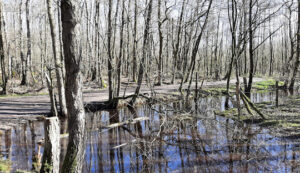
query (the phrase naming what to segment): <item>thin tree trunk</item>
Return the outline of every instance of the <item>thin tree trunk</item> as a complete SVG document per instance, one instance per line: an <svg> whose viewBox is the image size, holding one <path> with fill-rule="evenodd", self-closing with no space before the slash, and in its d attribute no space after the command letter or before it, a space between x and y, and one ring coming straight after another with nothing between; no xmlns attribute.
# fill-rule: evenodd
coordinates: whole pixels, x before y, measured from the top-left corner
<svg viewBox="0 0 300 173"><path fill-rule="evenodd" d="M113 55L112 48L111 40L112 38L112 18L111 20L112 14L112 0L109 0L109 4L108 19L108 23L107 38L107 42L108 60L108 75L109 93L109 101L111 102L114 96L113 77L113 69L112 64L113 58L112 53Z"/></svg>
<svg viewBox="0 0 300 173"><path fill-rule="evenodd" d="M121 73L122 57L124 56L123 51L123 37L125 21L125 1L122 1L122 13L121 20L120 37L120 44L119 55L117 63L117 89L116 94L118 98L120 93L121 79ZM117 103L115 103L117 107L117 104L118 106L118 101L116 101Z"/></svg>
<svg viewBox="0 0 300 173"><path fill-rule="evenodd" d="M26 79L28 80L28 69L32 76L31 61L32 63L31 58L31 35L30 22L29 17L30 13L29 15L30 10L29 8L30 0L26 0L25 6L26 8L26 20L27 36L27 49L26 64L25 68L26 72L25 71L26 75ZM33 81L34 83L34 80Z"/></svg>
<svg viewBox="0 0 300 173"><path fill-rule="evenodd" d="M162 83L162 57L163 41L163 36L161 28L162 27L161 14L161 0L158 0L158 24L159 40L159 47L158 64L158 81L157 85L160 86Z"/></svg>
<svg viewBox="0 0 300 173"><path fill-rule="evenodd" d="M252 84L254 72L254 59L253 42L253 34L252 13L253 5L252 0L249 0L249 30L248 28L249 36L249 57L250 63L249 76L248 85L246 89L245 87L245 93L249 98L250 96L251 91L252 87Z"/></svg>
<svg viewBox="0 0 300 173"><path fill-rule="evenodd" d="M136 79L137 65L137 41L138 43L137 38L137 23L138 11L137 0L134 0L135 7L134 8L134 21L133 38L133 42L134 40L133 47L133 58L132 75L132 79L135 83Z"/></svg>
<svg viewBox="0 0 300 173"><path fill-rule="evenodd" d="M51 35L52 45L53 55L55 66L55 70L56 74L58 91L59 99L60 110L60 114L62 117L66 117L67 115L67 111L65 95L65 88L64 83L62 70L62 66L63 66L60 60L60 53L62 53L58 51L57 40L57 32L55 28L56 28L54 24L54 17L52 7L52 0L47 0L47 9Z"/></svg>
<svg viewBox="0 0 300 173"><path fill-rule="evenodd" d="M183 2L180 14L179 20L177 25L178 25L177 31L176 40L173 52L173 68L172 66L173 70L172 69L173 73L171 84L175 84L176 76L176 72L179 66L178 64L179 54L178 56L179 52L180 38L181 34L181 30L183 18L184 13L185 5L186 0L183 0ZM185 82L187 82L186 80Z"/></svg>
<svg viewBox="0 0 300 173"><path fill-rule="evenodd" d="M150 0L148 5L147 16L145 26L144 34L143 39L143 43L142 58L140 62L139 72L138 79L138 85L136 89L135 94L132 98L132 99L129 104L132 107L135 102L137 97L138 97L142 82L144 73L144 69L145 61L147 54L148 39L150 30L150 26L152 10L152 4L153 0Z"/></svg>
<svg viewBox="0 0 300 173"><path fill-rule="evenodd" d="M5 66L5 54L4 47L3 34L2 36L3 32L2 23L4 19L2 19L2 1L0 1L0 61L1 65L2 81L2 93L0 93L5 95L7 92L7 76Z"/></svg>
<svg viewBox="0 0 300 173"><path fill-rule="evenodd" d="M20 0L19 9L19 25L20 29L19 30L19 47L20 51L21 65L21 77L22 77L21 81L21 85L27 85L27 65L26 58L24 58L23 47L23 38L22 40L23 34L23 30L22 13L22 0Z"/></svg>
<svg viewBox="0 0 300 173"><path fill-rule="evenodd" d="M192 51L191 61L190 66L191 71L189 83L187 91L186 99L187 101L190 93L190 89L193 77L194 69L195 69L196 57L200 43L202 36L207 24L210 10L211 9L212 1L214 0L210 0L209 3L208 9L207 9L205 17L205 20L201 28L201 30L198 36Z"/></svg>

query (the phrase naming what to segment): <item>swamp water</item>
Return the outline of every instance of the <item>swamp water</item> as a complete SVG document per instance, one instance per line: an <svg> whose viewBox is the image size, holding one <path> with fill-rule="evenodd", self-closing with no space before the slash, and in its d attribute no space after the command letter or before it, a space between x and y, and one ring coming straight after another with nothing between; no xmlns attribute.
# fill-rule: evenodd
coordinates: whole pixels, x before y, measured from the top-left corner
<svg viewBox="0 0 300 173"><path fill-rule="evenodd" d="M164 105L144 105L137 107L135 111L125 108L117 110L104 111L93 113L87 113L87 136L85 153L84 172L241 172L298 172L300 167L299 159L300 155L300 139L285 139L274 137L265 129L252 124L238 123L220 116L214 116L214 110L224 110L225 97L208 97L199 99L196 103L192 101L187 109L181 102ZM11 160L12 172L18 170L32 170L38 156L43 153L43 146L38 144L44 137L44 123L40 121L25 121L18 126L10 130L0 133L0 153L3 159ZM275 101L275 92L255 93L251 96L253 102ZM61 162L65 155L68 141L66 135L61 135ZM111 128L105 128L109 125L140 117L141 121L132 121L128 124ZM67 121L61 121L61 134L67 133ZM280 92L280 102L284 103L284 99L288 94Z"/></svg>

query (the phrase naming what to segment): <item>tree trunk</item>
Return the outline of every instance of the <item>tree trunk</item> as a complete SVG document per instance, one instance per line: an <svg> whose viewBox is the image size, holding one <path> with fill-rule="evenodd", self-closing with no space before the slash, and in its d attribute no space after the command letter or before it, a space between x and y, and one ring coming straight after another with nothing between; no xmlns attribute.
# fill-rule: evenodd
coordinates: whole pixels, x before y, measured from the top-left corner
<svg viewBox="0 0 300 173"><path fill-rule="evenodd" d="M162 57L163 41L163 36L161 28L162 27L161 14L161 0L158 0L158 24L159 40L159 47L158 64L158 81L157 85L160 86L162 83Z"/></svg>
<svg viewBox="0 0 300 173"><path fill-rule="evenodd" d="M107 38L107 42L108 60L108 75L109 93L109 101L111 102L113 100L114 94L113 77L113 69L112 65L113 61L112 52L112 46L111 42L112 36L112 18L111 20L112 14L112 0L109 0L108 20L108 25Z"/></svg>
<svg viewBox="0 0 300 173"><path fill-rule="evenodd" d="M200 43L202 36L207 24L210 10L211 9L212 1L214 0L210 0L208 8L206 12L205 19L205 20L201 28L201 30L198 36L197 35L197 39L194 46L193 47L191 59L190 66L191 71L189 83L186 96L186 99L187 101L190 93L190 89L192 81L194 70L195 69L196 57Z"/></svg>
<svg viewBox="0 0 300 173"><path fill-rule="evenodd" d="M298 13L297 30L297 34L296 39L297 39L296 43L297 41L296 50L296 59L294 68L293 73L291 80L291 82L289 88L291 91L294 88L295 80L297 76L298 72L298 70L300 62L300 0L298 0Z"/></svg>
<svg viewBox="0 0 300 173"><path fill-rule="evenodd" d="M29 6L30 0L26 0L25 6L26 8L26 20L27 36L27 52L25 69L26 71L25 73L27 82L24 83L28 83L28 69L32 76L31 61L31 34L30 25L29 14L30 16L29 12L30 12Z"/></svg>
<svg viewBox="0 0 300 173"><path fill-rule="evenodd" d="M249 3L249 26L248 30L249 34L249 58L250 62L249 77L247 88L245 88L245 93L249 98L250 96L251 91L252 87L252 84L254 72L254 59L253 42L253 35L252 20L252 11L253 5L252 0L250 0Z"/></svg>
<svg viewBox="0 0 300 173"><path fill-rule="evenodd" d="M50 116L58 116L57 106L56 104L55 95L53 89L54 88L53 85L51 74L51 69L48 69L48 75L46 71L45 75L48 89L49 97L50 97L51 109L51 113L52 115Z"/></svg>
<svg viewBox="0 0 300 173"><path fill-rule="evenodd" d="M57 117L52 117L50 118L46 118L44 121L44 127L45 139L44 150L42 160L42 164L41 168L40 173L59 173L60 143L60 132L59 121Z"/></svg>
<svg viewBox="0 0 300 173"><path fill-rule="evenodd" d="M123 36L125 21L125 1L122 1L122 13L121 20L120 37L120 43L119 47L120 46L118 59L117 64L117 87L116 96L119 97L121 82L121 73L122 57L124 56L123 51ZM115 104L117 107L118 103L118 99Z"/></svg>
<svg viewBox="0 0 300 173"><path fill-rule="evenodd" d="M181 32L182 22L184 13L185 5L186 0L183 0L183 2L180 15L178 23L178 27L177 31L176 40L175 46L173 52L173 66L172 68L173 74L171 83L174 84L175 84L176 80L176 73L177 69L179 69L178 61L179 57L178 55L179 53L180 38ZM184 81L187 82L187 81L188 80Z"/></svg>
<svg viewBox="0 0 300 173"><path fill-rule="evenodd" d="M2 19L2 1L0 1L0 61L1 65L2 81L2 93L0 93L5 95L7 91L7 76L5 66L5 56L3 37L2 33L3 33L2 23L4 19Z"/></svg>
<svg viewBox="0 0 300 173"><path fill-rule="evenodd" d="M135 94L132 98L132 99L129 104L131 107L135 103L136 99L138 96L141 86L143 78L144 73L144 69L145 61L147 54L148 39L150 30L150 25L152 10L152 4L153 0L150 0L148 5L147 16L146 20L144 33L143 40L142 58L140 62L139 72L138 79L138 85L136 89Z"/></svg>
<svg viewBox="0 0 300 173"><path fill-rule="evenodd" d="M138 18L137 20L138 11L137 0L134 0L135 5L134 10L134 21L133 38L133 42L134 40L133 47L133 58L132 75L132 79L135 83L136 79L137 63L137 41L138 43L137 38L137 22Z"/></svg>
<svg viewBox="0 0 300 173"><path fill-rule="evenodd" d="M66 77L66 97L68 113L69 135L69 141L66 156L62 168L62 172L77 173L82 172L83 163L85 150L84 151L85 139L85 115L83 103L82 92L82 80L81 67L82 55L78 54L81 53L75 48L78 48L80 34L79 33L80 8L78 0L65 0L61 2L62 35L64 54L65 59Z"/></svg>
<svg viewBox="0 0 300 173"><path fill-rule="evenodd" d="M56 28L54 24L54 17L52 7L52 0L47 0L47 9L49 22L50 26L50 30L52 43L53 56L55 65L55 70L56 74L58 91L59 99L60 110L60 114L62 117L66 117L67 115L67 111L65 95L65 90L63 77L62 68L63 66L60 60L60 53L62 53L58 51L57 36L57 32L55 28Z"/></svg>
<svg viewBox="0 0 300 173"><path fill-rule="evenodd" d="M21 77L22 77L21 81L21 85L27 85L27 63L25 57L24 59L23 46L23 41L22 37L23 33L23 29L22 14L22 0L20 0L19 9L19 28L20 26L19 33L19 47L20 51L21 65Z"/></svg>

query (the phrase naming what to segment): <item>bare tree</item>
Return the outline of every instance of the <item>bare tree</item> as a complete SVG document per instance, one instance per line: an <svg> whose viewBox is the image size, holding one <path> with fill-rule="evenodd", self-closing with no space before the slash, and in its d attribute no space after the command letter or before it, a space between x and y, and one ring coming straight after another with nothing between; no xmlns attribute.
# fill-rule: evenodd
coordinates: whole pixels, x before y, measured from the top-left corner
<svg viewBox="0 0 300 173"><path fill-rule="evenodd" d="M131 107L135 102L137 97L138 97L142 82L144 74L144 69L145 61L147 54L148 39L150 30L150 26L152 10L152 4L153 0L150 0L148 4L147 5L147 15L145 23L145 28L143 38L143 43L142 58L140 62L139 70L138 81L138 85L136 88L135 94L132 98L129 104Z"/></svg>
<svg viewBox="0 0 300 173"><path fill-rule="evenodd" d="M7 86L7 75L5 65L5 53L4 46L3 35L4 31L3 30L2 23L4 19L1 17L3 16L2 13L2 1L0 1L0 58L2 79L2 93L0 94L6 94Z"/></svg>
<svg viewBox="0 0 300 173"><path fill-rule="evenodd" d="M65 95L65 89L63 77L62 68L63 66L61 62L60 56L61 55L59 54L63 52L59 52L58 47L59 44L57 44L58 42L57 32L55 28L56 28L54 24L54 17L52 7L52 0L47 0L47 5L48 17L50 26L50 30L52 43L53 56L55 65L55 69L57 81L57 85L59 98L60 110L60 115L63 117L67 116L67 111Z"/></svg>
<svg viewBox="0 0 300 173"><path fill-rule="evenodd" d="M298 73L298 70L300 62L300 0L298 0L298 14L297 29L297 33L296 40L297 38L296 45L297 43L296 48L296 57L293 73L290 84L289 89L293 89L294 87L296 77Z"/></svg>
<svg viewBox="0 0 300 173"><path fill-rule="evenodd" d="M69 141L67 151L67 156L64 161L62 168L62 172L78 173L82 171L83 162L84 158L85 130L85 115L83 103L82 92L82 82L81 65L82 59L80 47L79 42L80 12L79 0L65 0L61 2L62 36L65 61L66 75L66 97L68 113L69 129Z"/></svg>

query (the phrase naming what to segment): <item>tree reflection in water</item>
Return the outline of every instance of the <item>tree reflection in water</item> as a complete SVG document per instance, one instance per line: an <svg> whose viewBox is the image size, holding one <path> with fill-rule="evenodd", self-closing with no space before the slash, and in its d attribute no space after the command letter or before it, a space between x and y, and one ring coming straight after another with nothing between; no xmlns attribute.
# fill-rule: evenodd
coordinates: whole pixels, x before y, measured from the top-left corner
<svg viewBox="0 0 300 173"><path fill-rule="evenodd" d="M219 109L224 110L225 97L209 97L190 102L191 107L184 110L185 105L179 102L162 105L144 105L134 109L125 108L118 110L105 111L87 114L86 122L87 136L84 168L84 172L186 172L200 171L205 172L246 172L269 171L287 172L299 170L299 140L295 139L289 140L275 137L269 134L268 130L252 125L239 123L214 115L212 110ZM5 139L1 144L1 154L12 161L13 170L20 169L31 170L34 157L38 152L37 142L43 138L43 122L37 121L24 123L3 133L1 139ZM256 102L274 100L276 94L253 94L252 99ZM61 141L61 159L65 154L67 139L65 136ZM124 122L130 120L128 124L107 129L108 125ZM66 133L67 125L66 121L61 121L61 134ZM147 116L148 120L135 121L135 119Z"/></svg>

